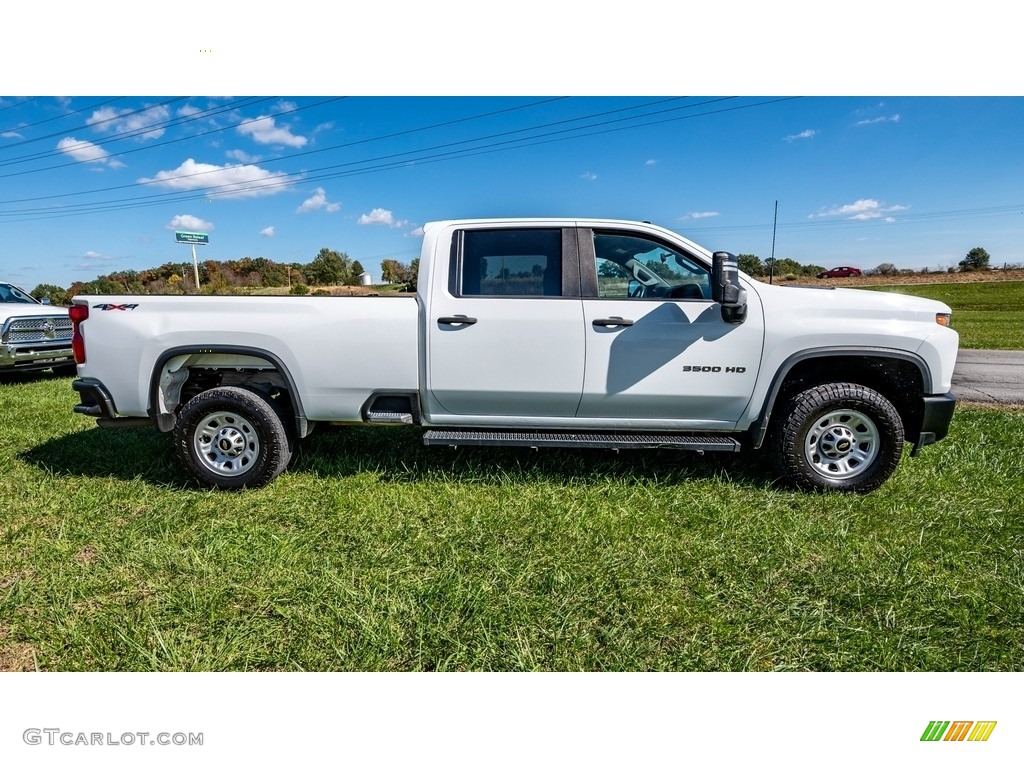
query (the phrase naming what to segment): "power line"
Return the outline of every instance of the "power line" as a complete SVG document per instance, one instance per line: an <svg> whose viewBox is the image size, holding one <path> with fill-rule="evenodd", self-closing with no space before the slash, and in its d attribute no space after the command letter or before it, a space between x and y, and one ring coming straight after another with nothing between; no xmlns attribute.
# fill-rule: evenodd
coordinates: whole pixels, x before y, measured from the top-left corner
<svg viewBox="0 0 1024 768"><path fill-rule="evenodd" d="M427 152L431 152L526 133L635 110L679 100L686 97L675 97L613 110L608 110L588 115L551 122L538 126L516 129L454 142L449 142L440 145L316 168L310 172L323 175L310 177L305 175L311 171L301 171L277 174L270 179L257 182L238 182L216 185L205 188L204 197L223 197L240 196L248 192L256 194L284 186L290 186L300 180L314 181L388 170L409 161L411 155L420 155L412 159L419 163L435 162L441 159L453 159L459 156L471 156L491 151L496 147L505 149L516 148L507 145L519 142L521 146L529 146L552 141L536 141L529 138L508 140L481 147L452 152L444 152L439 155L421 155ZM56 208L87 208L91 210L121 210L120 203L125 203L124 208L137 207L135 201L142 205L144 201L159 197L178 199L196 194L198 188L130 198L122 198L101 203L82 203L38 209L46 213ZM290 159L333 149L344 148L356 145L446 126L459 122L464 122L509 111L505 109L498 111L395 133L342 145L289 155L275 160ZM590 125L550 131L540 137L576 131L584 131L595 127L634 120L638 120L683 109L690 109L736 97L725 97L633 116L621 117ZM166 183L167 179L149 180L99 189L2 201L3 204L32 202L126 189L155 184ZM216 168L211 170L175 176L174 181L222 172L224 168ZM0 217L20 214L33 214L32 209L19 209L14 211L0 212ZM387 161L382 165L359 169L350 167ZM547 103L558 99L551 99L517 107L522 108ZM32 218L50 218L38 214ZM341 168L349 168L345 171L336 171ZM397 162L399 158L407 158L401 162ZM322 173L327 171L335 171L335 173ZM592 133L583 135L596 135Z"/></svg>

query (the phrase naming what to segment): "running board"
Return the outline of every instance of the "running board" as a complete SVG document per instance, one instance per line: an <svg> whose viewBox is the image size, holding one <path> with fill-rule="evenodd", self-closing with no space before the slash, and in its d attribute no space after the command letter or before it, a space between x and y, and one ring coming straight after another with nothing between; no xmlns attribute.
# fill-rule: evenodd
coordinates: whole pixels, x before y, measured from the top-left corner
<svg viewBox="0 0 1024 768"><path fill-rule="evenodd" d="M410 425L414 423L414 418L411 413L387 411L371 411L366 414L366 421L370 423L403 424Z"/></svg>
<svg viewBox="0 0 1024 768"><path fill-rule="evenodd" d="M594 448L614 450L649 448L665 448L703 452L740 452L740 443L732 437L708 436L695 436L674 434L559 432L458 430L434 429L426 432L423 439L425 445L456 446L514 446L536 448L558 447L581 448Z"/></svg>

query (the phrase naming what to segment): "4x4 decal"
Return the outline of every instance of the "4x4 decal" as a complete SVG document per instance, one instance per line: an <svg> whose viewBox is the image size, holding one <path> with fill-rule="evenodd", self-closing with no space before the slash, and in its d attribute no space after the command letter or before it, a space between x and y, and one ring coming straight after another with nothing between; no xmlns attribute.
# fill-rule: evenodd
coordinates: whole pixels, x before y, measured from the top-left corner
<svg viewBox="0 0 1024 768"><path fill-rule="evenodd" d="M129 304L111 304L104 303L95 305L94 308L104 311L115 310L125 311L128 310L133 310L139 306L137 303Z"/></svg>

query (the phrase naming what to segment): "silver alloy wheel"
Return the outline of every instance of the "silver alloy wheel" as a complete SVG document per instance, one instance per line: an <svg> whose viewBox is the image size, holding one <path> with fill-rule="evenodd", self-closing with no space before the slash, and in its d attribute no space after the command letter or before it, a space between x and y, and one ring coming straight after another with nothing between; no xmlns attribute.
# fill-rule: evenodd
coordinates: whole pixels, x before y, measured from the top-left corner
<svg viewBox="0 0 1024 768"><path fill-rule="evenodd" d="M255 428L248 420L235 413L224 411L218 411L209 414L202 419L195 429L193 441L195 453L209 470L221 476L229 477L242 474L250 468L260 453L260 440Z"/></svg>
<svg viewBox="0 0 1024 768"><path fill-rule="evenodd" d="M817 419L808 431L804 443L804 455L810 466L823 477L834 479L847 479L855 477L866 471L878 456L880 451L879 431L874 422L864 414L858 411L844 409L829 412Z"/></svg>

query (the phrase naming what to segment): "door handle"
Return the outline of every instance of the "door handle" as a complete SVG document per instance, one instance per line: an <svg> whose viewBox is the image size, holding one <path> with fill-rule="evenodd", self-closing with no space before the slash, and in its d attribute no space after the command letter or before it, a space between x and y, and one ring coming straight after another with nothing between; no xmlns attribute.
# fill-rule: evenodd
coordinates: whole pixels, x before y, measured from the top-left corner
<svg viewBox="0 0 1024 768"><path fill-rule="evenodd" d="M465 316L447 316L445 317L439 317L437 321L439 324L450 325L471 325L477 323L477 318Z"/></svg>
<svg viewBox="0 0 1024 768"><path fill-rule="evenodd" d="M594 326L603 327L626 327L634 325L634 321L630 319L626 319L619 317L595 319L591 322Z"/></svg>

